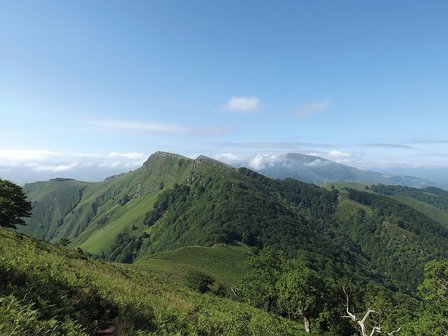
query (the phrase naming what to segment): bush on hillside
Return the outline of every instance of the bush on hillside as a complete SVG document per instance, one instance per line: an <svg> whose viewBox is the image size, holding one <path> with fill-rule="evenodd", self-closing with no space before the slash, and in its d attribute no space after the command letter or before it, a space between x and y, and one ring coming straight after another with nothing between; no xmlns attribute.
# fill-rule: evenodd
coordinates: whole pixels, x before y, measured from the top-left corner
<svg viewBox="0 0 448 336"><path fill-rule="evenodd" d="M188 272L186 276L184 278L185 283L189 288L194 290L200 293L204 293L211 290L210 286L212 286L215 282L214 278L200 271L194 270Z"/></svg>

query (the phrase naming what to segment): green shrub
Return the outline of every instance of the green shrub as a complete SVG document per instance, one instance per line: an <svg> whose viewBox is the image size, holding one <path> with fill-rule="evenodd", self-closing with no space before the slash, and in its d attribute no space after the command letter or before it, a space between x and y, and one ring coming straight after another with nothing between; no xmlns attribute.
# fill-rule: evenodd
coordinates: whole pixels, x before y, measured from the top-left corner
<svg viewBox="0 0 448 336"><path fill-rule="evenodd" d="M200 271L194 270L193 270L188 272L188 273L184 278L186 285L190 288L200 293L204 293L208 291L210 291L210 286L212 286L215 282L214 278Z"/></svg>

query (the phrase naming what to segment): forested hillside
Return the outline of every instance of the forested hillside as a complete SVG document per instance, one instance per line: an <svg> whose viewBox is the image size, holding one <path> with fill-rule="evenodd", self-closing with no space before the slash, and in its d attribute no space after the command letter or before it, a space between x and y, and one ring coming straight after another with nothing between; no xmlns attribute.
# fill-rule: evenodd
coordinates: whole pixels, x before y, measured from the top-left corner
<svg viewBox="0 0 448 336"><path fill-rule="evenodd" d="M363 188L359 190L340 188L326 189L292 179L273 180L245 168L236 169L206 157L200 157L195 160L168 153L158 152L150 157L142 167L132 172L107 179L103 182L91 184L68 180L56 180L26 185L25 189L35 205L30 223L20 231L57 243L62 239L70 241L69 246L77 246L106 260L129 263L154 253L192 245L201 246L241 243L258 249L270 246L286 252L289 257L299 258L313 269L335 277L349 275L356 280L367 282L372 280L391 289L413 293L422 279L424 263L436 258L446 258L448 254L447 226L413 207Z"/></svg>

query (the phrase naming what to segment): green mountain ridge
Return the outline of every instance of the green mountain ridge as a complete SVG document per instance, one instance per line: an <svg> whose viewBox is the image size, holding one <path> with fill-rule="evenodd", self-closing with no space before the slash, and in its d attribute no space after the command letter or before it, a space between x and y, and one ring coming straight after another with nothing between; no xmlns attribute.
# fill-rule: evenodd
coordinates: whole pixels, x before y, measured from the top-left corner
<svg viewBox="0 0 448 336"><path fill-rule="evenodd" d="M414 292L423 275L423 266L428 260L448 257L447 225L427 215L412 206L395 200L394 207L382 212L375 204L388 204L391 197L376 193L376 203L362 201L374 191L360 186L358 198L346 187L329 190L292 179L273 180L245 168L236 169L212 159L202 156L194 160L176 154L157 152L149 157L140 169L97 183L88 183L66 180L33 183L25 186L25 190L35 205L32 218L27 226L21 227L19 231L56 243L62 238L71 239L70 246L77 247L111 261L134 262L156 253L189 246L206 246L241 243L258 248L273 246L305 261L310 267L340 277L349 275L360 280L372 279L391 288Z"/></svg>

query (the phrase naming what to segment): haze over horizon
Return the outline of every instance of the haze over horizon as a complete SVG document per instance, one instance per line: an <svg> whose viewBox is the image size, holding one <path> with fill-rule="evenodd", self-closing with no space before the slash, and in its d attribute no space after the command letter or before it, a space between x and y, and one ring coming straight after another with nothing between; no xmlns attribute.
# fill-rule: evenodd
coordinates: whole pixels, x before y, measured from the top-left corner
<svg viewBox="0 0 448 336"><path fill-rule="evenodd" d="M420 169L448 168L448 97L445 92L448 85L448 41L447 2L378 1L374 2L344 1L297 2L221 1L208 2L186 1L107 1L18 1L0 1L0 117L0 177L16 175L25 179L53 176L76 176L86 170L105 175L137 168L153 151L162 150L193 157L202 154L226 161L265 155L277 156L289 152L313 154L355 167L374 170L413 171Z"/></svg>

